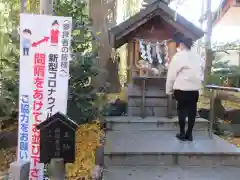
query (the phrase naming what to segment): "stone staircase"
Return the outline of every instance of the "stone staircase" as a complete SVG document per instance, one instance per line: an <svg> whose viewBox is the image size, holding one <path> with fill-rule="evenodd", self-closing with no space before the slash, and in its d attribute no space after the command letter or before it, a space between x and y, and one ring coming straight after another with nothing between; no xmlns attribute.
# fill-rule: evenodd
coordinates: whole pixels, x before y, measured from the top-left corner
<svg viewBox="0 0 240 180"><path fill-rule="evenodd" d="M211 140L208 135L208 121L201 119L197 119L194 132L194 142L181 142L176 139L175 135L178 130L177 118L169 119L161 117L148 117L144 119L137 117L127 117L110 117L106 118L107 131L106 134L106 140L104 148L104 164L106 169L104 173L104 180L227 180L239 180L240 174L240 149L216 136L214 136Z"/></svg>

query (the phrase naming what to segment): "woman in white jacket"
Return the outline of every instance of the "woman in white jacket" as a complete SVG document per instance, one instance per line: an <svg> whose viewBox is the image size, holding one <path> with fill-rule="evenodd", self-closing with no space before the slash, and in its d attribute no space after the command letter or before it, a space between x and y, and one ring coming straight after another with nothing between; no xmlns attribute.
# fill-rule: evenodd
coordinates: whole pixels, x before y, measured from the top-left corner
<svg viewBox="0 0 240 180"><path fill-rule="evenodd" d="M192 40L188 38L180 37L182 38L175 39L177 46L178 51L173 57L171 61L168 69L166 87L166 93L169 95L173 93L177 101L177 107L180 131L176 136L179 140L185 140L192 141L193 139L192 132L195 122L197 111L197 103L199 96L199 91L201 87L202 77L202 72L201 59L200 55L193 51L190 50L193 44ZM186 117L188 117L188 128L185 133L185 125Z"/></svg>

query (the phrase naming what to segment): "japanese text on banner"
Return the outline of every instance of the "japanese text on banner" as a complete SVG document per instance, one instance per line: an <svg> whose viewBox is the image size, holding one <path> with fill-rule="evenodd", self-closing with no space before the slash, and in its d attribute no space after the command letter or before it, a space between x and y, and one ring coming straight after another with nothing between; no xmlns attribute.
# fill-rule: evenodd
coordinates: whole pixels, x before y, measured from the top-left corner
<svg viewBox="0 0 240 180"><path fill-rule="evenodd" d="M68 68L69 64L69 51L70 35L70 22L68 21L64 21L63 27L62 40L61 58L61 71L65 73L66 75L68 72L67 70L69 67Z"/></svg>
<svg viewBox="0 0 240 180"><path fill-rule="evenodd" d="M28 160L29 156L28 152L29 136L28 138L29 124L29 99L28 95L22 95L20 99L20 115L19 113L20 118L19 131L20 136L19 141L20 150L18 156L19 156L21 160Z"/></svg>
<svg viewBox="0 0 240 180"><path fill-rule="evenodd" d="M38 129L36 127L41 121L39 118L40 114L41 116L41 111L43 107L43 100L44 96L43 91L44 86L45 68L45 54L37 53L35 53L34 58L34 80L35 88L33 94L33 111L32 115L33 115L32 134L32 141L31 154L31 158L33 166L31 166L30 173L30 180L38 180L39 173L40 169L39 170L40 156L40 133Z"/></svg>
<svg viewBox="0 0 240 180"><path fill-rule="evenodd" d="M56 100L55 95L57 83L57 79L58 63L58 54L49 54L48 61L48 75L49 73L48 82L48 102L47 109L48 113L47 117L49 117L51 116L53 112L53 108L55 107L55 102Z"/></svg>

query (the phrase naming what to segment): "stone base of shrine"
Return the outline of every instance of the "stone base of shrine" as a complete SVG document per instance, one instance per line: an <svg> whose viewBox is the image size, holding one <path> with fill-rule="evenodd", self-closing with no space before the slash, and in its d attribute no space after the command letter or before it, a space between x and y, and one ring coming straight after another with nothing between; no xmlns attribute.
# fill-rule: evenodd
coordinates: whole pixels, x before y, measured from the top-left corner
<svg viewBox="0 0 240 180"><path fill-rule="evenodd" d="M170 97L165 93L165 88L166 78L160 77L138 77L134 78L132 83L128 85L128 115L131 116L139 116L146 117L148 116L167 117L176 115L176 101Z"/></svg>

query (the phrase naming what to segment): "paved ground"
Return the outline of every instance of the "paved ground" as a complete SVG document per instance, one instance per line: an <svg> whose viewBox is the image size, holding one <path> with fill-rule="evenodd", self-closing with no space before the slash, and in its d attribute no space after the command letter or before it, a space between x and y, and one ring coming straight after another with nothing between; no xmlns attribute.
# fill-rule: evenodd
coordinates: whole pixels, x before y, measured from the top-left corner
<svg viewBox="0 0 240 180"><path fill-rule="evenodd" d="M186 168L176 167L128 167L124 166L126 167L112 167L108 168L107 172L104 173L104 180L239 180L240 178L240 168L228 167L203 168L195 167Z"/></svg>
<svg viewBox="0 0 240 180"><path fill-rule="evenodd" d="M240 149L233 145L216 136L211 140L206 133L198 132L194 133L194 142L181 142L177 140L175 136L175 132L163 131L127 131L123 132L119 132L108 132L106 136L106 143L104 149L105 154L122 152L135 153L149 152L150 153L179 153L177 154L186 153L204 153L213 154L222 153L226 154L231 153L240 153Z"/></svg>
<svg viewBox="0 0 240 180"><path fill-rule="evenodd" d="M126 130L117 131L108 131L106 135L106 140L104 148L105 157L108 162L106 171L104 173L104 180L240 180L240 166L239 168L231 166L223 166L224 164L229 165L229 161L239 162L238 158L240 154L240 149L215 135L210 139L207 132L194 131L194 142L182 142L176 139L176 131L162 131L158 130L150 131L143 131L139 130L125 131ZM160 166L161 162L159 164L158 156L149 156L152 155L159 155L157 154L183 155L198 154L204 157L198 156L195 158L190 156L189 158L183 157L176 158L178 163L173 162L163 158L162 161L164 166ZM125 118L119 118L111 120L126 123L139 122L141 119L134 118L130 121ZM143 120L149 123L156 122L156 119L150 118ZM165 122L169 122L169 119L162 119L160 121ZM206 122L205 120L199 119L200 122ZM201 164L201 167L193 166ZM173 119L172 122L176 122L176 119ZM149 165L150 166L139 166L142 165ZM128 153L131 156L128 158ZM186 167L181 166L186 164ZM119 153L121 156L117 157ZM211 158L214 155L218 155ZM216 161L217 159L217 163L213 163ZM233 163L234 165L239 163Z"/></svg>

